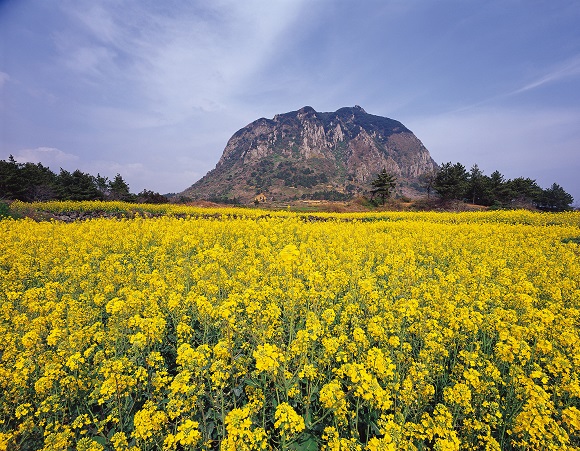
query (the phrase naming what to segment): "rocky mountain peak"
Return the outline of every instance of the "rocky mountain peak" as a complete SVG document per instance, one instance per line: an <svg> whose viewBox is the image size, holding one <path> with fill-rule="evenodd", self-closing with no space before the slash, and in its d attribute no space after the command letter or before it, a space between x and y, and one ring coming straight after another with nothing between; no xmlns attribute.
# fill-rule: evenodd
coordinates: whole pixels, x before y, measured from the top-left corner
<svg viewBox="0 0 580 451"><path fill-rule="evenodd" d="M420 188L416 180L422 173L433 170L437 166L419 139L401 123L395 120L367 113L361 106L343 107L334 112L317 112L310 106L305 106L296 111L275 115L273 119L260 118L235 133L229 140L215 169L181 194L197 199L223 200L235 198L242 202L251 202L257 194L264 194L267 199L278 201L314 198L345 199L365 193L369 188L370 181L384 168L398 176L398 193L409 195L416 194Z"/></svg>

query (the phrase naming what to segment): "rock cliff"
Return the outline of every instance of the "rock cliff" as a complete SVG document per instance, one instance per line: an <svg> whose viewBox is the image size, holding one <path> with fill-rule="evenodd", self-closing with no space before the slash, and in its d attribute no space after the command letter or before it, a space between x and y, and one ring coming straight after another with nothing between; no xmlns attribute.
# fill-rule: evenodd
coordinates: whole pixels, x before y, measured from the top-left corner
<svg viewBox="0 0 580 451"><path fill-rule="evenodd" d="M342 108L334 112L316 112L312 107L306 106L297 111L277 115L272 119L260 118L238 131L229 139L222 156L214 169L181 194L195 199L224 200L235 200L245 203L252 202L259 193L269 201L287 201L299 199L320 199L341 200L364 194L370 189L370 183L383 168L397 176L397 193L413 197L421 192L418 176L437 167L426 148L416 136L402 124L395 120L366 113L360 106Z"/></svg>

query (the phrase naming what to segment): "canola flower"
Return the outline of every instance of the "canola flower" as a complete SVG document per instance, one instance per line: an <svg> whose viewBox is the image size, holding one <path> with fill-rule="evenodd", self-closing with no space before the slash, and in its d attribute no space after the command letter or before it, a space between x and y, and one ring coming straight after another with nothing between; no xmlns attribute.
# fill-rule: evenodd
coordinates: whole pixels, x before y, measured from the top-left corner
<svg viewBox="0 0 580 451"><path fill-rule="evenodd" d="M158 206L159 218L95 219L71 223L1 220L0 229L0 450L180 450L184 449L459 450L580 450L580 245L580 213L544 214L527 212L322 214L305 216L285 211L268 213L244 209L209 211L190 207ZM126 209L128 204L48 203L47 211Z"/></svg>

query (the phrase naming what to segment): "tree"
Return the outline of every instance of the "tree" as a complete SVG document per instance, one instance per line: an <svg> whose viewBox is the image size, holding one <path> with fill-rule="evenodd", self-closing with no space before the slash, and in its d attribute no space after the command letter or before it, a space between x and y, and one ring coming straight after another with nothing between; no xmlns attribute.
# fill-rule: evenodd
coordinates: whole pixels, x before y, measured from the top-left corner
<svg viewBox="0 0 580 451"><path fill-rule="evenodd" d="M132 201L134 196L131 195L128 184L125 182L120 174L116 174L115 178L109 182L109 195L111 199L125 201Z"/></svg>
<svg viewBox="0 0 580 451"><path fill-rule="evenodd" d="M510 205L511 199L509 187L503 175L499 171L495 170L489 177L487 182L488 194L488 204L491 205L495 204L501 206Z"/></svg>
<svg viewBox="0 0 580 451"><path fill-rule="evenodd" d="M396 180L395 176L387 172L384 167L381 172L378 174L377 178L372 181L371 184L373 188L371 191L373 197L378 194L382 200L382 205L385 205L385 200L389 198L396 185Z"/></svg>
<svg viewBox="0 0 580 451"><path fill-rule="evenodd" d="M468 177L468 192L470 200L474 204L480 204L482 200L485 190L485 178L483 172L479 168L477 164L474 164L471 168Z"/></svg>
<svg viewBox="0 0 580 451"><path fill-rule="evenodd" d="M56 196L56 175L49 168L44 166L40 163L32 163L28 162L20 165L20 176L26 188L25 199L27 201L46 201L52 199Z"/></svg>
<svg viewBox="0 0 580 451"><path fill-rule="evenodd" d="M462 200L466 194L468 183L468 175L466 169L462 164L458 163L453 164L449 162L442 165L435 180L433 188L441 197L444 201L453 200Z"/></svg>
<svg viewBox="0 0 580 451"><path fill-rule="evenodd" d="M54 199L63 200L99 200L111 198L119 200L134 201L137 197L130 193L127 185L118 173L112 182L98 173L96 177L88 173L84 173L78 169L71 173L61 168L58 175L40 163L18 163L11 154L7 161L0 160L0 199L6 199L21 200L26 202L37 201L45 201ZM159 194L151 192L143 192L144 195L155 201L167 200Z"/></svg>
<svg viewBox="0 0 580 451"><path fill-rule="evenodd" d="M570 210L574 200L572 196L568 193L558 184L554 183L550 188L543 190L538 207L543 210L552 211L561 211Z"/></svg>
<svg viewBox="0 0 580 451"><path fill-rule="evenodd" d="M26 200L22 198L26 190L26 189L20 176L20 164L16 162L16 161L12 155L10 155L8 161L0 160L0 198Z"/></svg>
<svg viewBox="0 0 580 451"><path fill-rule="evenodd" d="M419 182L421 186L426 190L427 194L427 198L430 198L430 194L433 189L436 178L438 173L437 168L423 173L419 177Z"/></svg>
<svg viewBox="0 0 580 451"><path fill-rule="evenodd" d="M101 173L97 173L97 175L95 178L95 184L97 188L102 194L106 198L109 194L109 181L107 177L104 177L99 174Z"/></svg>
<svg viewBox="0 0 580 451"><path fill-rule="evenodd" d="M60 200L73 200L77 201L90 200L97 200L102 199L102 194L97 188L94 176L87 173L84 173L78 169L71 173L61 168L59 175L57 177L57 186L58 196Z"/></svg>
<svg viewBox="0 0 580 451"><path fill-rule="evenodd" d="M510 193L511 202L512 206L525 205L529 204L536 205L539 203L543 191L537 184L535 180L528 178L519 177L507 182L508 189Z"/></svg>
<svg viewBox="0 0 580 451"><path fill-rule="evenodd" d="M137 195L137 202L142 203L160 204L169 202L169 199L165 196L151 190L145 189Z"/></svg>

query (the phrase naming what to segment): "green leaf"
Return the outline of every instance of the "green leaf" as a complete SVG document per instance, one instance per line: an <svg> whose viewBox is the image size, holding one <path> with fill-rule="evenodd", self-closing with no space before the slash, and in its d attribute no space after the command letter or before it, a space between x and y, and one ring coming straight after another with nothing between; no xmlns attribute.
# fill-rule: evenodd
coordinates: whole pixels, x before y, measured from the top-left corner
<svg viewBox="0 0 580 451"><path fill-rule="evenodd" d="M308 433L304 433L294 442L289 445L289 448L296 451L318 451L318 442L315 436Z"/></svg>
<svg viewBox="0 0 580 451"><path fill-rule="evenodd" d="M562 242L563 243L568 244L566 243L571 243L580 244L580 237L569 237L561 240Z"/></svg>
<svg viewBox="0 0 580 451"><path fill-rule="evenodd" d="M93 438L94 441L103 446L106 446L108 441L105 437L99 436L97 436Z"/></svg>

